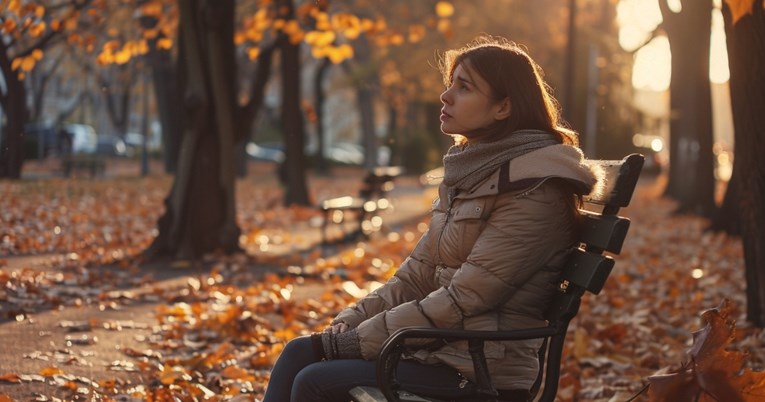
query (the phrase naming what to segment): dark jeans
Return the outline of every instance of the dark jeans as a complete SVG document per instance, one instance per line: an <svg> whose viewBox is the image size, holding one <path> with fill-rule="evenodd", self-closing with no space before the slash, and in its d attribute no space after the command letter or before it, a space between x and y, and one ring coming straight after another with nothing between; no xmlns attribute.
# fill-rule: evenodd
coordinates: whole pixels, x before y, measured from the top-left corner
<svg viewBox="0 0 765 402"><path fill-rule="evenodd" d="M320 361L316 361L309 337L301 337L290 341L280 355L272 371L263 402L350 402L349 390L356 386L363 385L376 386L376 362L359 359ZM460 386L461 378L456 370L444 365L427 365L411 361L400 361L397 372L397 378L404 388L412 392L426 394L434 390L456 396L466 392Z"/></svg>

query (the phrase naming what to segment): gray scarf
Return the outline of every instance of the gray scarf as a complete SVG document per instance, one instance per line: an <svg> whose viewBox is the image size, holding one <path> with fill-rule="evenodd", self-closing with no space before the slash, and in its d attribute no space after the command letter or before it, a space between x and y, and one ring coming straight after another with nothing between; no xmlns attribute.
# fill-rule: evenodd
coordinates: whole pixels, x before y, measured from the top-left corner
<svg viewBox="0 0 765 402"><path fill-rule="evenodd" d="M443 181L447 186L456 188L460 190L469 190L490 175L503 164L514 158L535 150L552 145L559 144L560 140L552 134L541 130L529 129L524 129L513 132L497 141L485 142L477 142L452 146L443 158L444 168L444 176Z"/></svg>

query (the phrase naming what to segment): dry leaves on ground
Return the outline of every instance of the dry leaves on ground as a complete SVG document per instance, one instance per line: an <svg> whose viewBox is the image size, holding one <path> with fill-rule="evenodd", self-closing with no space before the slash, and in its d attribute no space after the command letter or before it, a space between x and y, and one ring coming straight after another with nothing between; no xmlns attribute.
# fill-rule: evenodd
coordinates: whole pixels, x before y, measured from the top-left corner
<svg viewBox="0 0 765 402"><path fill-rule="evenodd" d="M0 382L23 384L32 381L47 381L69 391L72 399L151 401L169 397L178 400L250 400L261 397L270 368L287 339L322 329L340 309L386 281L411 250L425 226L416 221L387 236L375 236L369 241L338 248L338 253L327 256L309 247L282 257L268 252L274 246L309 241L300 231L315 230L315 210L279 207L280 192L274 187L263 188L248 179L238 186L239 220L248 254L206 257L208 269L172 287L163 287L141 273L132 257L149 243L170 181L160 177L136 180L92 182L56 181L37 186L21 183L1 183L3 194L10 194L10 208L1 212L0 245L3 255L56 252L69 256L52 262L46 267L22 267L0 273L2 314L22 321L42 310L96 303L106 309L142 302L156 304L156 322L146 328L150 334L121 349L125 359L114 361L93 379L68 375L65 365L52 366L61 371L38 373L0 373ZM726 348L749 352L747 364L760 371L765 363L765 335L744 322L741 306L745 306L742 252L739 240L704 230L706 222L691 216L672 216L673 203L659 198L657 182L642 182L631 207L622 213L634 220L623 251L602 294L586 299L570 330L559 393L561 401L623 401L638 393L658 372L686 372L691 333L699 327L698 314L725 299L732 300L725 316L739 324ZM132 324L93 320L62 323L74 333L87 335L93 328L119 329ZM348 190L330 180L316 179L312 185L335 195ZM108 372L135 372L154 381L137 383L110 376ZM73 336L73 342L96 342L92 337ZM117 266L100 266L115 261ZM110 190L119 183L119 192Z"/></svg>

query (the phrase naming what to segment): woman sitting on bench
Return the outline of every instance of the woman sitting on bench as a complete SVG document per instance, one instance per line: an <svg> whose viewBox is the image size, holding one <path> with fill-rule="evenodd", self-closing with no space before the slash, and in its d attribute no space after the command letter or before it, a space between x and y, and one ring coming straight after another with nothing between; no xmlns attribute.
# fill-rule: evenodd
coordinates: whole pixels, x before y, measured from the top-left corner
<svg viewBox="0 0 765 402"><path fill-rule="evenodd" d="M441 130L456 140L443 159L445 171L437 200L433 204L431 225L389 282L340 313L325 332L290 340L274 366L263 402L348 401L348 391L357 385L376 385L375 360L387 336L404 327L458 328L476 330L503 330L544 326L543 315L555 290L556 279L573 244L577 201L594 189L600 179L580 151L576 134L560 125L558 110L536 63L517 45L502 38L481 37L462 49L446 51L440 65L447 88L441 95ZM471 383L473 368L466 342L428 344L398 365L397 381L412 392L457 398ZM487 342L486 352L493 381L500 391L500 400L527 400L538 371L538 356L542 340Z"/></svg>

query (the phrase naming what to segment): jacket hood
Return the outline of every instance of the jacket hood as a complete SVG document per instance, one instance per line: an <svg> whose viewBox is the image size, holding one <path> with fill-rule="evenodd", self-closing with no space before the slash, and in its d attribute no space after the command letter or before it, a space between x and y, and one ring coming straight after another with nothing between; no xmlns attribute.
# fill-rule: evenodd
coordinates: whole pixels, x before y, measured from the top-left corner
<svg viewBox="0 0 765 402"><path fill-rule="evenodd" d="M603 191L605 174L602 168L597 162L588 160L584 156L583 152L577 147L560 144L546 147L536 150L514 159L510 162L507 180L511 183L517 183L550 178L560 178L565 179L572 183L580 195L598 194Z"/></svg>
<svg viewBox="0 0 765 402"><path fill-rule="evenodd" d="M532 188L549 179L556 178L563 179L569 182L577 194L587 196L601 195L605 188L605 174L601 166L595 161L586 159L580 149L574 146L561 144L541 148L518 157L503 165L495 172L469 192L471 197L510 191L517 191Z"/></svg>

